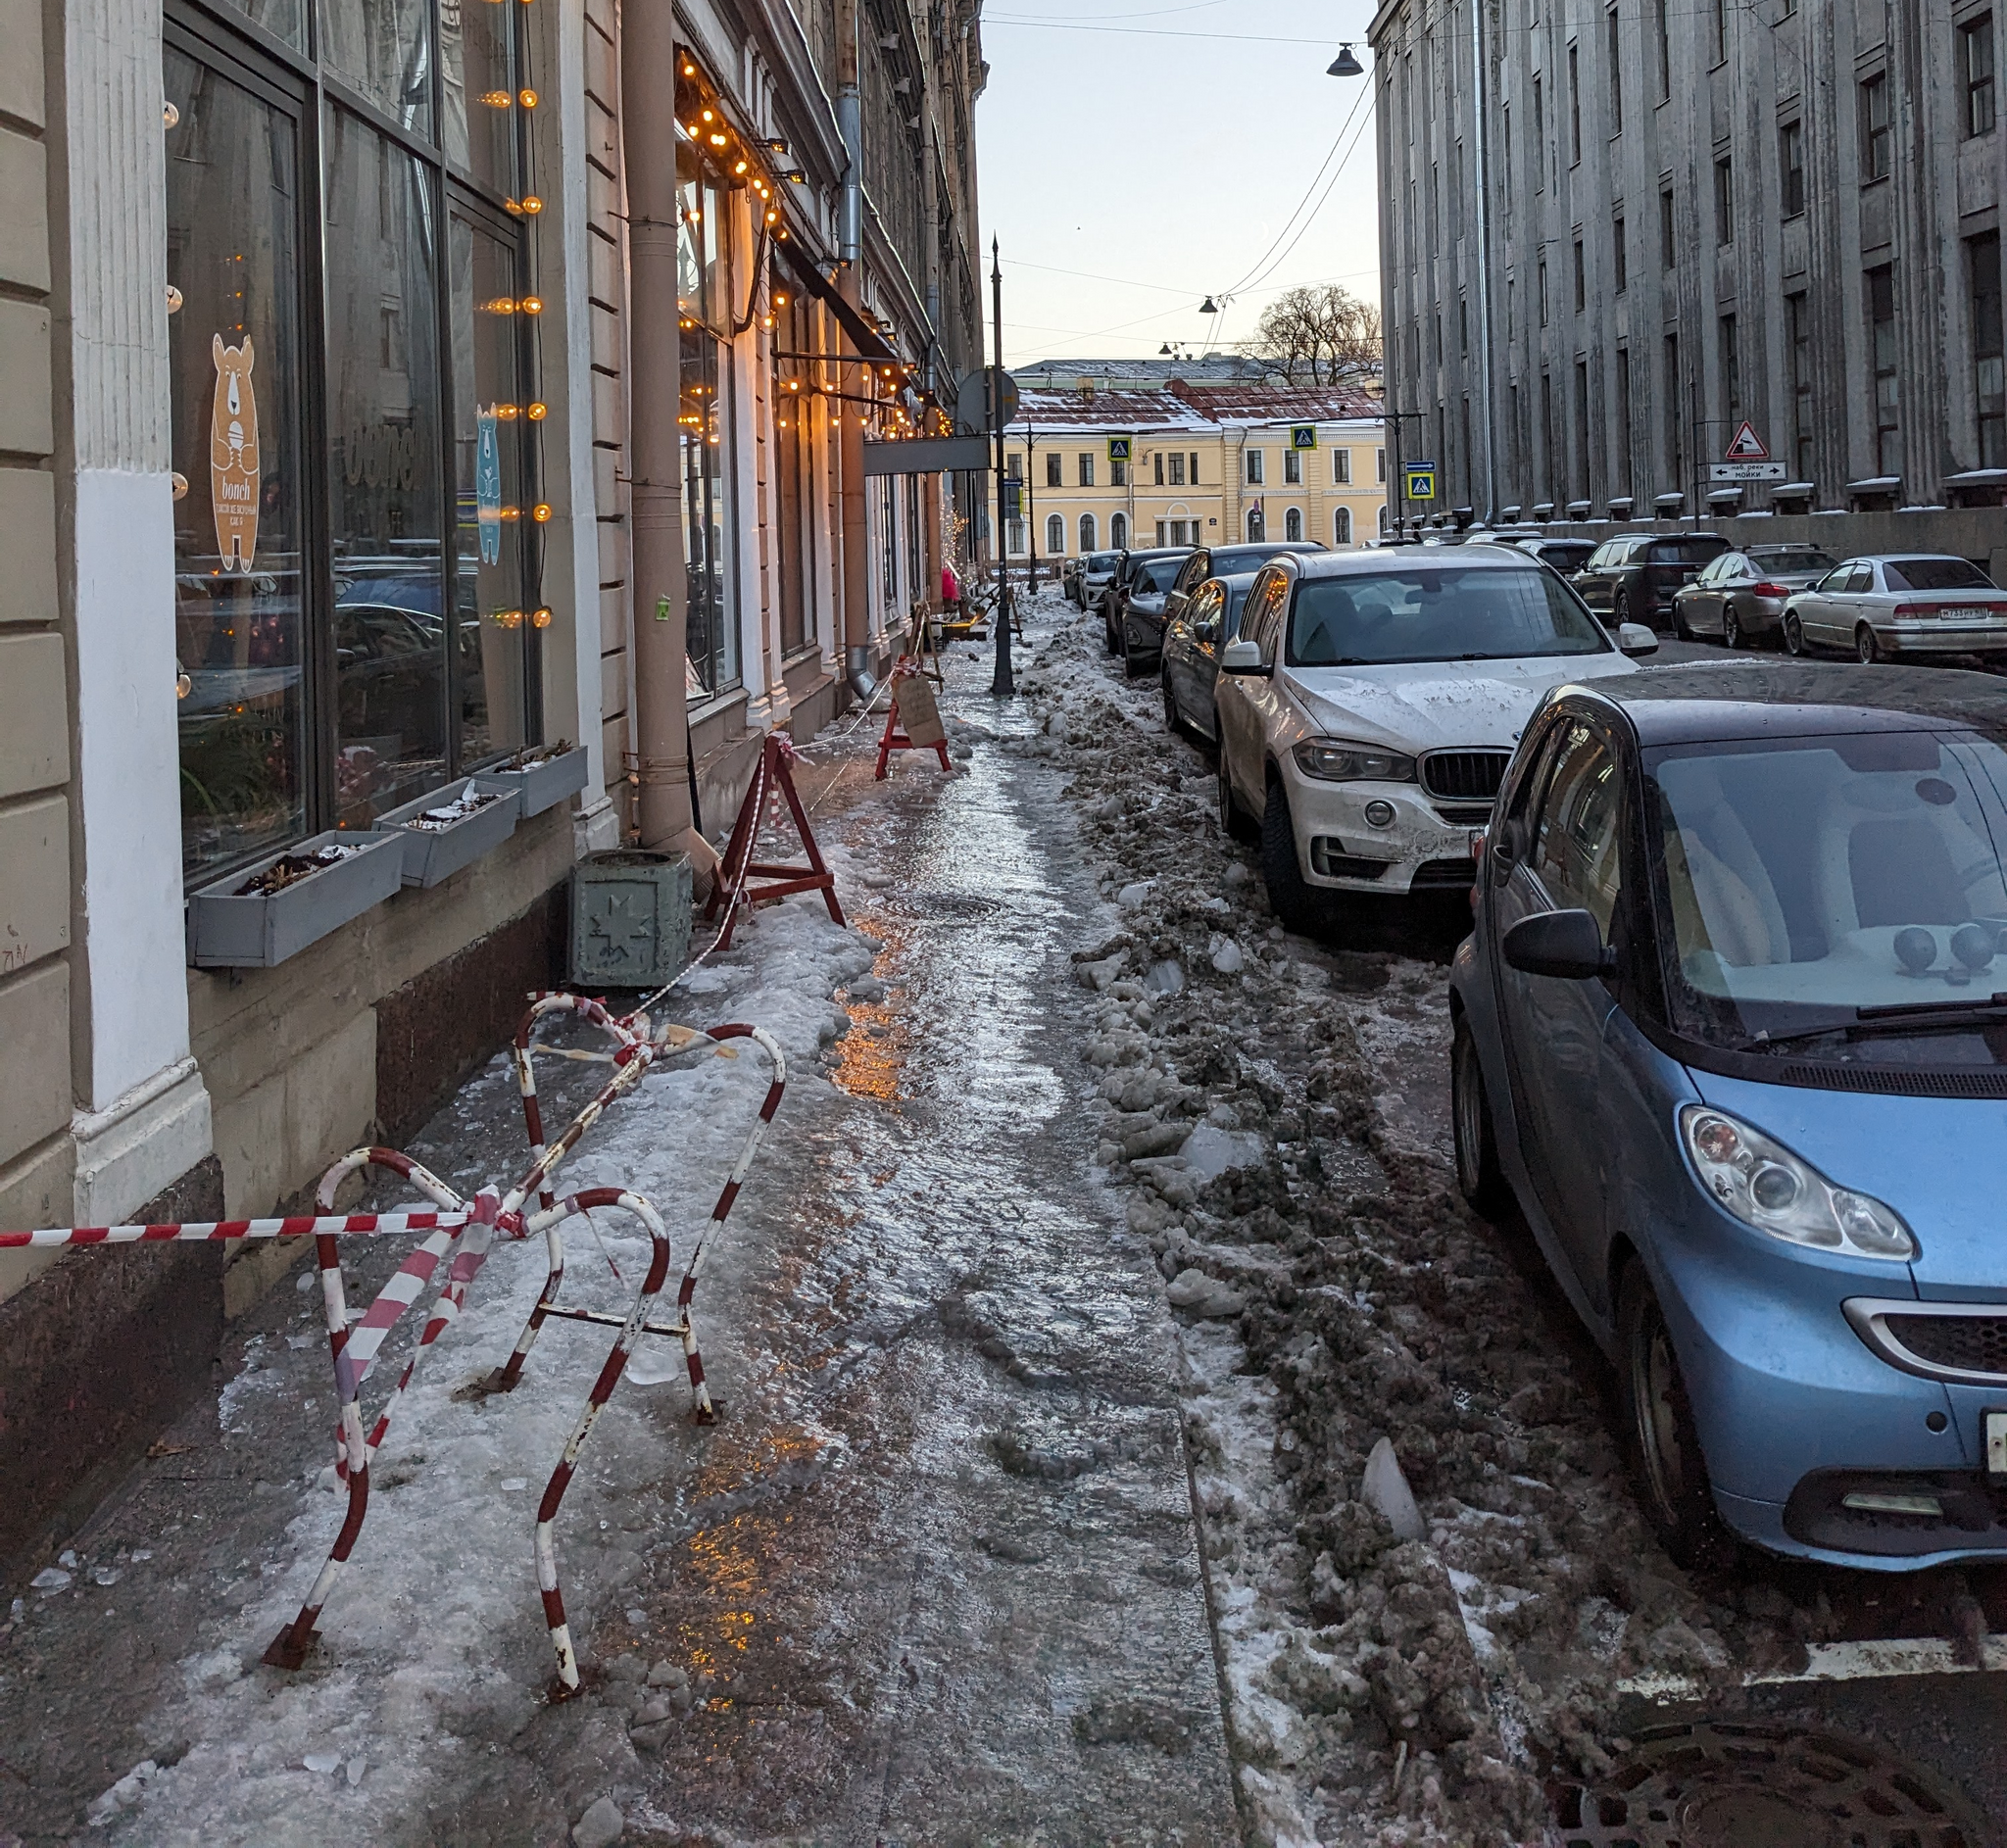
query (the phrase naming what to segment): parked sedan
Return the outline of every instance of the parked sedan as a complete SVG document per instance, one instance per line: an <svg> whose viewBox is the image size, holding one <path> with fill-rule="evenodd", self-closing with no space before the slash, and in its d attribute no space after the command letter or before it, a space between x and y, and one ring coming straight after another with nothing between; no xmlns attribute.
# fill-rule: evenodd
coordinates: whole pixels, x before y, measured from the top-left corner
<svg viewBox="0 0 2007 1848"><path fill-rule="evenodd" d="M1452 1113L1459 1186L1488 1214L1516 1199L1565 1295L1615 1362L1645 1510L1673 1555L1689 1565L1721 1558L1734 1535L1780 1554L1896 1571L2007 1552L2007 1249L1997 1228L2007 1177L2007 974L2000 962L2007 908L2007 689L1992 675L1823 663L1791 673L1734 663L1661 670L1556 690L1526 728L1485 851L1474 928L1451 968Z"/></svg>
<svg viewBox="0 0 2007 1848"><path fill-rule="evenodd" d="M1153 657L1160 648L1163 637L1199 586L1213 578L1252 572L1284 553L1315 553L1327 550L1319 541L1278 541L1200 547L1189 554L1169 591L1152 637L1144 622L1133 623L1135 653Z"/></svg>
<svg viewBox="0 0 2007 1848"><path fill-rule="evenodd" d="M1115 552L1099 552L1086 555L1073 562L1078 565L1069 588L1072 599L1083 612L1100 607L1102 595L1111 581L1122 555Z"/></svg>
<svg viewBox="0 0 2007 1848"><path fill-rule="evenodd" d="M1824 551L1806 545L1761 545L1723 553L1702 568L1695 580L1675 593L1673 621L1676 635L1683 640L1719 635L1729 649L1782 639L1783 612L1787 599L1836 567L1835 562Z"/></svg>
<svg viewBox="0 0 2007 1848"><path fill-rule="evenodd" d="M1962 558L1931 555L1880 555L1847 559L1787 602L1783 618L1785 645L1794 655L1826 648L1846 649L1865 663L1904 655L1992 653L2007 651L2007 601L1985 573Z"/></svg>
<svg viewBox="0 0 2007 1848"><path fill-rule="evenodd" d="M1128 553L1118 568L1104 599L1104 626L1109 653L1123 657L1126 670L1132 677L1141 671L1141 659L1132 653L1128 639L1131 607L1140 599L1145 604L1145 620L1160 620L1161 604L1191 548L1169 548Z"/></svg>
<svg viewBox="0 0 2007 1848"><path fill-rule="evenodd" d="M1215 691L1220 652L1238 636L1242 609L1257 573L1251 570L1205 580L1193 593L1165 630L1160 671L1167 730L1174 732L1190 730L1209 741L1217 738Z"/></svg>
<svg viewBox="0 0 2007 1848"><path fill-rule="evenodd" d="M1485 827L1510 752L1539 696L1555 682L1627 672L1625 656L1566 584L1513 548L1473 545L1392 557L1371 551L1284 557L1265 566L1248 595L1239 637L1222 649L1216 697L1221 822L1230 835L1257 838L1271 906L1285 926L1305 930L1328 893L1392 894L1469 887L1473 877L1473 831ZM1656 651L1652 632L1636 624L1618 635L1624 650Z"/></svg>
<svg viewBox="0 0 2007 1848"><path fill-rule="evenodd" d="M1627 534L1601 544L1571 581L1591 608L1617 622L1636 621L1656 624L1661 616L1671 617L1674 594L1685 584L1693 580L1704 565L1730 548L1727 541L1714 533L1691 531L1668 534Z"/></svg>

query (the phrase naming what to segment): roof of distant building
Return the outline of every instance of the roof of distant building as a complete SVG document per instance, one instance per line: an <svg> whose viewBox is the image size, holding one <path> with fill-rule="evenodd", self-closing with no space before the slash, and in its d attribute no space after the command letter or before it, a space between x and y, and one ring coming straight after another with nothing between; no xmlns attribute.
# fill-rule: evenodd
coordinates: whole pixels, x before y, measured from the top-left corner
<svg viewBox="0 0 2007 1848"><path fill-rule="evenodd" d="M1165 386L1173 378L1209 381L1255 380L1281 375L1269 362L1245 355L1213 352L1199 356L1110 360L1104 359L1052 360L1010 369L1020 387L1077 391L1086 382L1101 388Z"/></svg>
<svg viewBox="0 0 2007 1848"><path fill-rule="evenodd" d="M1021 389L1021 408L1012 427L1020 427L1028 416L1035 430L1132 432L1152 429L1215 430L1225 425L1245 427L1382 419L1381 398L1358 386L1297 387L1255 380L1226 386L1193 382L1179 374L1162 389Z"/></svg>

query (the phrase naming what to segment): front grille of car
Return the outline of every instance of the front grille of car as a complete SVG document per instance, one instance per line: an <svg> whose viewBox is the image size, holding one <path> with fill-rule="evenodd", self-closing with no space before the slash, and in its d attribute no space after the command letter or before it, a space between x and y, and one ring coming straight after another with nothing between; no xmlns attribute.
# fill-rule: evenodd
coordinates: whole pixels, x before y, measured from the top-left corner
<svg viewBox="0 0 2007 1848"><path fill-rule="evenodd" d="M1880 1067L1800 1061L1777 1064L1776 1076L1785 1083L1803 1088L1882 1094L1996 1099L2007 1098L2007 1069L1930 1070L1900 1066Z"/></svg>
<svg viewBox="0 0 2007 1848"><path fill-rule="evenodd" d="M1440 802L1435 810L1443 821L1453 826L1483 827L1489 823L1493 812L1491 803L1455 804Z"/></svg>
<svg viewBox="0 0 2007 1848"><path fill-rule="evenodd" d="M1905 1315L1889 1314L1882 1318L1890 1337L1912 1355L1931 1366L1963 1373L1992 1375L2007 1383L2007 1314L1947 1316L1928 1314Z"/></svg>
<svg viewBox="0 0 2007 1848"><path fill-rule="evenodd" d="M1476 876L1476 860L1467 856L1447 858L1437 858L1423 862L1416 870L1411 883L1412 890L1466 888L1474 884Z"/></svg>
<svg viewBox="0 0 2007 1848"><path fill-rule="evenodd" d="M1456 801L1492 801L1497 794L1511 754L1503 751L1447 751L1431 754L1421 760L1420 773L1424 788L1435 798Z"/></svg>

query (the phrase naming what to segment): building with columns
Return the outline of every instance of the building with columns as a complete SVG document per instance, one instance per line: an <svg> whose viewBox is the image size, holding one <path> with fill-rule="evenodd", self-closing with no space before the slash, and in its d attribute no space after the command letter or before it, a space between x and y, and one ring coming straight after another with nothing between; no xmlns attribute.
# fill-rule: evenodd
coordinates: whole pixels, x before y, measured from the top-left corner
<svg viewBox="0 0 2007 1848"><path fill-rule="evenodd" d="M1362 544L1382 532L1388 504L1387 460L1377 393L1368 387L1297 387L1264 381L1237 384L1169 380L1166 389L1027 389L1020 370L1020 408L1005 436L1005 470L1026 482L1025 517L1005 530L1005 560L1062 559L1103 549L1232 543L1253 539L1316 540L1331 548Z"/></svg>
<svg viewBox="0 0 2007 1848"><path fill-rule="evenodd" d="M512 1032L527 993L563 977L568 873L581 855L612 847L689 848L727 829L768 730L811 734L884 667L911 607L936 589L955 483L906 466L900 444L981 360L973 111L984 77L976 0L686 0L644 7L612 0L0 0L0 1228L251 1216L301 1204L330 1158L360 1142L403 1140ZM43 1545L208 1380L220 1330L301 1254L295 1244L0 1254L0 1556ZM386 884L384 819L538 757L570 788L515 823L436 885ZM284 908L244 888L324 848ZM256 907L249 933L214 935L211 894Z"/></svg>
<svg viewBox="0 0 2007 1848"><path fill-rule="evenodd" d="M1986 560L2007 537L2007 411L1999 220L2007 156L1997 104L2001 40L1991 0L1954 0L1946 7L1781 3L1767 8L1628 0L1385 0L1372 22L1388 402L1403 457L1440 464L1435 513L1463 508L1480 519L1598 522L1762 519L1742 536L1814 540L1836 554L1921 544ZM1715 482L1708 474L1745 420L1779 468L1775 482Z"/></svg>

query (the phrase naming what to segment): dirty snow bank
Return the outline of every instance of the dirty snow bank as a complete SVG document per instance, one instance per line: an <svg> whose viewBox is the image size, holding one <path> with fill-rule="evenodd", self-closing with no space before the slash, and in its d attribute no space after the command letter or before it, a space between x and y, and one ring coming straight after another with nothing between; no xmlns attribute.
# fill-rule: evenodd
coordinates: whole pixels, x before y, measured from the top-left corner
<svg viewBox="0 0 2007 1848"><path fill-rule="evenodd" d="M1253 861L1220 835L1208 760L1162 729L1155 684L1125 685L1092 619L1059 628L1024 678L1045 726L1029 748L1066 767L1109 904L1105 937L1075 953L1079 980L1102 997L1089 1060L1104 1070L1101 1159L1131 1192L1128 1223L1150 1239L1184 1325L1185 1412L1225 1668L1241 1802L1258 1839L1282 1845L1538 1841L1545 1830L1544 1778L1598 1775L1619 1743L1606 1732L1620 1679L1648 1670L1707 1682L1730 1668L1721 1633L1735 1619L1669 1563L1642 1528L1613 1440L1599 1366L1531 1255L1468 1213L1457 1196L1440 1099L1449 1039L1442 971L1387 954L1320 948L1272 925ZM1399 1465L1391 1495L1367 1465L1383 1437ZM1783 1631L1768 1646L1787 1658L1802 1640ZM1396 1506L1402 1475L1420 1509Z"/></svg>

